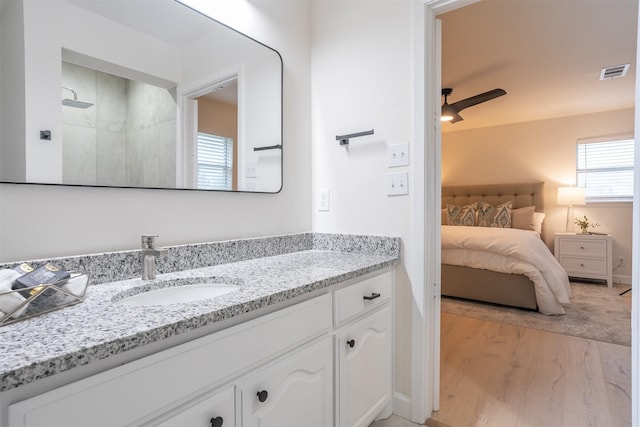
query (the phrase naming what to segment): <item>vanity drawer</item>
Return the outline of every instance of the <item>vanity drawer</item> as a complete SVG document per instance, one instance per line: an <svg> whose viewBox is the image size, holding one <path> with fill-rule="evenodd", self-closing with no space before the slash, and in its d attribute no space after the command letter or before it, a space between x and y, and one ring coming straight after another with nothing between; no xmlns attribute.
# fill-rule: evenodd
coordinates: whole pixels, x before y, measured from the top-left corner
<svg viewBox="0 0 640 427"><path fill-rule="evenodd" d="M221 390L216 391L203 397L202 399L179 408L173 410L170 417L161 422L155 421L149 424L145 424L145 427L173 427L196 426L210 426L219 424L232 427L236 425L235 410L235 387L231 386L227 386Z"/></svg>
<svg viewBox="0 0 640 427"><path fill-rule="evenodd" d="M392 289L392 272L387 272L367 279L336 291L334 296L335 300L335 312L334 319L335 325L338 325L390 300Z"/></svg>
<svg viewBox="0 0 640 427"><path fill-rule="evenodd" d="M560 256L559 261L563 268L566 270L568 275L583 276L587 277L594 276L606 276L608 271L606 258L586 258L566 256Z"/></svg>
<svg viewBox="0 0 640 427"><path fill-rule="evenodd" d="M607 240L583 240L576 238L571 239L561 238L558 240L559 244L559 252L565 255L593 256L596 257L605 257L607 249Z"/></svg>

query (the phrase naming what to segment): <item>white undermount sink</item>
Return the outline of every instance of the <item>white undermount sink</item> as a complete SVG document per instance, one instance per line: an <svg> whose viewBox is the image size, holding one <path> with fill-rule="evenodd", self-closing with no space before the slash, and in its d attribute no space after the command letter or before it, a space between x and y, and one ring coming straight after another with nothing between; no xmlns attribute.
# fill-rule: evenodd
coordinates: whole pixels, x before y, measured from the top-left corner
<svg viewBox="0 0 640 427"><path fill-rule="evenodd" d="M116 303L121 305L134 306L165 305L180 303L194 302L218 297L239 290L240 286L231 284L219 283L198 283L178 286L163 287L139 293L119 299Z"/></svg>

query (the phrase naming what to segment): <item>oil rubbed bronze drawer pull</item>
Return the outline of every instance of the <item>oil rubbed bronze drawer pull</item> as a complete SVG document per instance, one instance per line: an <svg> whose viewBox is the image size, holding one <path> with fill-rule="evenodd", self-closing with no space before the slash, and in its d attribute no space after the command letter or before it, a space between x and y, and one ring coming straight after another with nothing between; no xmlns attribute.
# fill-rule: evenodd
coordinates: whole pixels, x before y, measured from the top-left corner
<svg viewBox="0 0 640 427"><path fill-rule="evenodd" d="M373 300L380 297L382 295L378 293L373 293L369 296L364 296L363 299L366 300Z"/></svg>
<svg viewBox="0 0 640 427"><path fill-rule="evenodd" d="M268 392L266 390L262 390L258 392L257 395L259 402L263 403L267 400L268 396Z"/></svg>

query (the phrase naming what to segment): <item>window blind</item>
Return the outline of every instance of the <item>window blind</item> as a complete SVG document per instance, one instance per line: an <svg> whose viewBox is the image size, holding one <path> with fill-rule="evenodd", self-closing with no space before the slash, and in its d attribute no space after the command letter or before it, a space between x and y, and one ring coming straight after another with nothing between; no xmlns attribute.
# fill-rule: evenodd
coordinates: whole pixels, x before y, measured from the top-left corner
<svg viewBox="0 0 640 427"><path fill-rule="evenodd" d="M204 133L198 132L197 139L197 189L220 190L232 190L233 139Z"/></svg>
<svg viewBox="0 0 640 427"><path fill-rule="evenodd" d="M577 142L577 185L585 188L585 197L588 202L623 201L631 201L633 197L634 153L634 139L630 139L596 142Z"/></svg>

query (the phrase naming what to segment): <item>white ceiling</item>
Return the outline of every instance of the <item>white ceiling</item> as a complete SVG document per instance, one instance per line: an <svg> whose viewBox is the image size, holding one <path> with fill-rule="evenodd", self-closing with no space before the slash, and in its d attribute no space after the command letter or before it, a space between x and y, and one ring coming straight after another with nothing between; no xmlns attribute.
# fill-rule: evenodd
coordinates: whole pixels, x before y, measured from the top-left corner
<svg viewBox="0 0 640 427"><path fill-rule="evenodd" d="M442 21L442 87L453 87L453 93L447 101L451 103L496 88L503 88L508 95L463 110L460 114L464 120L453 124L443 122L442 131L446 132L604 111L633 108L635 96L636 53L638 0L483 0L439 16ZM631 68L625 77L599 81L601 68L630 63Z"/></svg>

